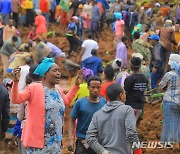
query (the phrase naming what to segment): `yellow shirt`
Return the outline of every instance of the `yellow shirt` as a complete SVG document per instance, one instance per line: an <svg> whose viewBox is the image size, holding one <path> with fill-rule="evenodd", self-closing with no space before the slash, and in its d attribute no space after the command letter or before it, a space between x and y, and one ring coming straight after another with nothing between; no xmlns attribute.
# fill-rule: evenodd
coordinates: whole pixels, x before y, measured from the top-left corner
<svg viewBox="0 0 180 154"><path fill-rule="evenodd" d="M24 1L23 5L21 7L24 9L33 9L33 4L31 0L28 0Z"/></svg>
<svg viewBox="0 0 180 154"><path fill-rule="evenodd" d="M84 97L89 96L89 91L87 87L88 87L87 83L83 83L79 85L79 89L76 94L74 98L71 103L71 106L73 106L76 100Z"/></svg>

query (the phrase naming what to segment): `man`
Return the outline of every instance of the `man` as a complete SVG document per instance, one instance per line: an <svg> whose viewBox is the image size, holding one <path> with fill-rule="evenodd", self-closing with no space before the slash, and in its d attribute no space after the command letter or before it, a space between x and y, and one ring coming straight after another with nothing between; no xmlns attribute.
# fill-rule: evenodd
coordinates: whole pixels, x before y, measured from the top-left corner
<svg viewBox="0 0 180 154"><path fill-rule="evenodd" d="M92 0L91 4L92 2L92 11L91 26L91 31L93 35L93 40L95 38L94 35L96 36L97 41L99 41L98 31L99 21L101 17L101 14L99 6L98 6L96 1L94 0Z"/></svg>
<svg viewBox="0 0 180 154"><path fill-rule="evenodd" d="M126 68L127 66L127 48L126 47L128 43L128 38L125 36L124 35L121 39L121 42L118 43L116 49L116 58L114 59L121 59L121 64L122 68Z"/></svg>
<svg viewBox="0 0 180 154"><path fill-rule="evenodd" d="M0 139L5 139L5 135L8 128L10 116L10 108L9 95L7 90L1 83L0 85Z"/></svg>
<svg viewBox="0 0 180 154"><path fill-rule="evenodd" d="M114 77L115 73L113 67L111 65L107 65L104 70L105 79L106 81L102 84L100 92L100 96L102 96L107 100L109 101L109 99L106 92L108 86L116 82L114 82Z"/></svg>
<svg viewBox="0 0 180 154"><path fill-rule="evenodd" d="M142 113L142 112L144 105L145 102L144 93L147 87L148 83L148 81L145 75L140 72L141 64L141 59L138 57L132 57L132 58L130 62L130 66L133 73L125 79L124 84L124 88L126 92L126 100L125 104L131 106L134 110L135 118L136 116L136 121L138 121L138 124L139 126L140 116Z"/></svg>
<svg viewBox="0 0 180 154"><path fill-rule="evenodd" d="M135 6L132 5L130 8L130 10L127 14L126 21L125 26L126 24L126 31L127 35L130 39L132 42L132 35L131 34L134 27L135 26L138 24L138 15L136 11L135 10Z"/></svg>
<svg viewBox="0 0 180 154"><path fill-rule="evenodd" d="M7 70L9 63L8 65L8 61L10 57L10 55L17 51L16 47L16 43L18 40L17 36L13 36L13 37L7 40L3 45L0 51L0 54L3 65L4 72L3 73L4 78L6 74L6 68Z"/></svg>
<svg viewBox="0 0 180 154"><path fill-rule="evenodd" d="M99 154L132 154L134 151L134 154L138 153L142 154L142 150L137 147L132 148L133 143L135 142L139 142L139 141L136 129L136 125L133 108L129 106L124 104L125 98L125 93L121 86L117 83L115 83L110 85L107 89L107 94L110 100L105 106L94 114L91 122L89 126L88 130L86 134L86 140L87 142L94 151Z"/></svg>
<svg viewBox="0 0 180 154"><path fill-rule="evenodd" d="M99 74L103 72L102 61L98 56L97 54L97 50L96 49L92 49L91 54L93 56L86 59L83 61L82 62L82 66L86 68L91 69L93 71L94 75L99 75L97 76L101 75Z"/></svg>
<svg viewBox="0 0 180 154"><path fill-rule="evenodd" d="M151 59L150 65L151 77L151 83L152 89L156 88L157 87L157 83L158 81L162 76L164 72L165 66L165 53L164 53L162 45L159 42L159 36L155 34L150 37L149 38L150 42L153 47L151 51L152 54Z"/></svg>
<svg viewBox="0 0 180 154"><path fill-rule="evenodd" d="M46 20L47 26L48 28L49 22L49 7L48 0L40 0L39 6L41 11L42 11L42 15L44 16Z"/></svg>
<svg viewBox="0 0 180 154"><path fill-rule="evenodd" d="M172 51L173 47L173 45L177 45L177 42L175 41L174 34L174 29L172 27L172 21L170 20L166 20L165 23L165 27L161 27L160 30L160 42L162 45L164 49L165 54L165 58L164 60L166 64L165 67L164 73L166 73L168 70L168 66L169 56Z"/></svg>
<svg viewBox="0 0 180 154"><path fill-rule="evenodd" d="M19 14L20 4L19 0L12 0L12 7L13 15L13 19L15 22L15 27L18 28L19 22Z"/></svg>
<svg viewBox="0 0 180 154"><path fill-rule="evenodd" d="M82 62L93 55L91 53L92 49L94 49L98 50L99 48L98 43L91 38L93 37L91 33L88 34L88 39L84 41L82 45L82 49L80 53L80 55L78 61L79 62L80 62L80 58Z"/></svg>
<svg viewBox="0 0 180 154"><path fill-rule="evenodd" d="M89 148L85 140L85 135L91 121L93 114L100 109L106 104L106 100L104 98L100 97L99 98L99 94L101 86L101 79L97 76L93 76L89 77L87 82L89 91L89 96L77 100L72 110L70 115L69 130L69 135L68 133L69 141L69 145L68 147L69 151L73 151L73 133L75 126L75 122L77 118L76 137L77 137L76 144L75 154L97 154L90 148Z"/></svg>
<svg viewBox="0 0 180 154"><path fill-rule="evenodd" d="M9 24L4 27L3 36L3 42L5 42L14 35L16 35L16 29L13 25L13 21L11 18L9 21Z"/></svg>
<svg viewBox="0 0 180 154"><path fill-rule="evenodd" d="M0 12L1 12L4 24L6 24L7 25L9 20L10 14L11 12L12 14L12 4L11 0L1 0L0 5Z"/></svg>

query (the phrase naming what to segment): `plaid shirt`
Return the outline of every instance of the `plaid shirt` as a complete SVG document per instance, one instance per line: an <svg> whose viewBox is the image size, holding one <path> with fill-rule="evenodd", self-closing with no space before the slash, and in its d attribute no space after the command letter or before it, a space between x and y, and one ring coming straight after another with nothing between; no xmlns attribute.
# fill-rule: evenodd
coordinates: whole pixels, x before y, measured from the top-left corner
<svg viewBox="0 0 180 154"><path fill-rule="evenodd" d="M180 105L180 75L177 74L176 71L172 70L174 71L167 72L164 76L159 85L161 89L162 88L167 88L167 89L164 95L164 100L175 103Z"/></svg>

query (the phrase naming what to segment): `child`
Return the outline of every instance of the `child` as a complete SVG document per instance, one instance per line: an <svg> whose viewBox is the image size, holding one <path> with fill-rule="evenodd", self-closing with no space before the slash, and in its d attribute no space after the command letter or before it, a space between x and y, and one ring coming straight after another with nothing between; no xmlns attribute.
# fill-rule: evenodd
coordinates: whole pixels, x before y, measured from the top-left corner
<svg viewBox="0 0 180 154"><path fill-rule="evenodd" d="M124 21L122 19L122 14L119 12L115 12L114 15L116 19L115 28L115 44L117 44L121 39L124 34Z"/></svg>
<svg viewBox="0 0 180 154"><path fill-rule="evenodd" d="M144 91L146 90L148 83L148 81L146 77L140 71L141 63L141 59L138 57L133 57L130 62L131 69L133 72L133 74L129 76L125 79L124 86L124 88L126 92L126 100L125 104L128 105L130 105L134 110L135 115L136 119L136 121L138 120L142 112L144 104Z"/></svg>

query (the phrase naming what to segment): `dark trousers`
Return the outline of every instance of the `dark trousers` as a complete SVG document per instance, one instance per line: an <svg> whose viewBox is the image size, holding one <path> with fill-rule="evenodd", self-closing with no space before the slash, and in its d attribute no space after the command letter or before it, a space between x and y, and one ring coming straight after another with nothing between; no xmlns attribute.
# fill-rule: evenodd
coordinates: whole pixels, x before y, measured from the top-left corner
<svg viewBox="0 0 180 154"><path fill-rule="evenodd" d="M96 35L97 41L99 38L98 33L99 21L91 21L90 26L91 26L91 30L93 37L94 40Z"/></svg>
<svg viewBox="0 0 180 154"><path fill-rule="evenodd" d="M132 32L134 28L134 26L126 26L126 34L132 43L133 39Z"/></svg>
<svg viewBox="0 0 180 154"><path fill-rule="evenodd" d="M13 12L13 17L14 23L16 28L18 28L19 22L19 14L14 12Z"/></svg>
<svg viewBox="0 0 180 154"><path fill-rule="evenodd" d="M81 141L83 141L81 139L77 139L76 142L76 146L75 153L73 154L96 154L96 152L92 149L90 147L87 149L85 148Z"/></svg>
<svg viewBox="0 0 180 154"><path fill-rule="evenodd" d="M67 36L67 39L69 43L70 47L68 53L68 55L70 55L72 51L76 52L79 45L80 46L82 44L80 40L77 38L73 36Z"/></svg>
<svg viewBox="0 0 180 154"><path fill-rule="evenodd" d="M163 71L161 72L151 73L151 85L152 89L157 88L157 85L158 81L162 76L163 75Z"/></svg>

